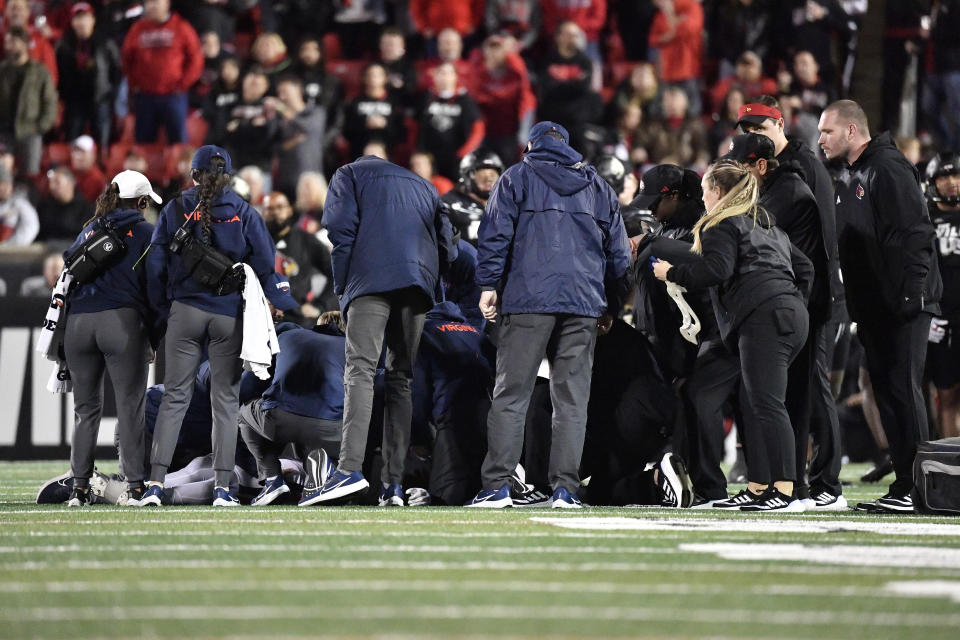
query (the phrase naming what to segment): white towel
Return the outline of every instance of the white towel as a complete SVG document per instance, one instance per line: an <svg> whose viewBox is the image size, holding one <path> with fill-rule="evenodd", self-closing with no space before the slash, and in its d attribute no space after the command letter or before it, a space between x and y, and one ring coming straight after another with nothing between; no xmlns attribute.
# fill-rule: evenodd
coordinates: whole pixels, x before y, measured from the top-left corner
<svg viewBox="0 0 960 640"><path fill-rule="evenodd" d="M243 361L243 368L252 372L263 381L269 378L268 370L271 365L273 355L279 353L280 349L269 306L255 272L249 265L244 264L245 282L242 295L244 300L243 319L243 336L240 357Z"/></svg>
<svg viewBox="0 0 960 640"><path fill-rule="evenodd" d="M672 282L667 281L667 294L674 300L681 312L683 321L679 330L683 338L693 344L697 344L697 336L701 328L701 324L696 314L689 305L682 294L688 292L685 288Z"/></svg>
<svg viewBox="0 0 960 640"><path fill-rule="evenodd" d="M36 351L43 354L46 359L56 363L46 386L51 393L67 393L72 391L72 383L65 359L63 347L66 319L65 314L66 298L73 281L73 275L65 268L59 277L52 294L51 302L44 319L43 325L35 347Z"/></svg>

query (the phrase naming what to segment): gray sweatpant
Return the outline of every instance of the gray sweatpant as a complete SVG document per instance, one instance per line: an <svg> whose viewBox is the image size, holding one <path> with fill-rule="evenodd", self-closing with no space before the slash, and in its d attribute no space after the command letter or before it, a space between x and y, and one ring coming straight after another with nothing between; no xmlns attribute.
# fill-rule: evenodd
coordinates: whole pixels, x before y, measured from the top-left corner
<svg viewBox="0 0 960 640"><path fill-rule="evenodd" d="M360 471L364 460L373 403L374 378L382 347L387 344L382 454L384 462L381 474L381 483L402 483L404 462L409 445L412 415L412 371L426 315L431 306L430 298L418 288L413 287L381 294L362 296L350 302L347 315L344 417L339 470L346 473Z"/></svg>
<svg viewBox="0 0 960 640"><path fill-rule="evenodd" d="M166 334L164 392L156 423L151 453L150 481L163 482L174 451L183 419L191 401L196 373L202 361L204 344L208 346L213 427L212 432L213 465L217 486L228 487L233 473L238 426L239 398L239 383L243 365L239 357L242 344L242 317L233 317L209 312L175 301L171 307Z"/></svg>
<svg viewBox="0 0 960 640"><path fill-rule="evenodd" d="M105 370L109 372L114 388L118 415L117 434L119 445L121 474L130 484L142 482L145 476L144 461L144 402L149 362L152 356L147 330L138 311L130 307L91 313L70 314L67 321L64 344L67 361L74 387L75 424L71 449L71 471L78 486L87 486L93 471L95 450L103 403L103 380Z"/></svg>
<svg viewBox="0 0 960 640"><path fill-rule="evenodd" d="M564 488L576 495L579 484L579 468L583 447L597 328L597 318L563 315L533 314L504 315L499 331L496 376L492 405L488 417L488 451L481 470L483 489L496 490L507 484L520 459L524 438L524 428L527 411L541 361L545 355L551 366L550 389L553 408L552 433L548 474L552 489Z"/></svg>
<svg viewBox="0 0 960 640"><path fill-rule="evenodd" d="M289 443L295 443L303 449L304 454L322 447L330 457L336 460L339 456L342 425L340 421L330 421L293 414L277 407L270 409L263 409L263 399L257 399L241 407L239 415L241 435L248 448L256 460L261 479L277 476L281 471L280 454Z"/></svg>

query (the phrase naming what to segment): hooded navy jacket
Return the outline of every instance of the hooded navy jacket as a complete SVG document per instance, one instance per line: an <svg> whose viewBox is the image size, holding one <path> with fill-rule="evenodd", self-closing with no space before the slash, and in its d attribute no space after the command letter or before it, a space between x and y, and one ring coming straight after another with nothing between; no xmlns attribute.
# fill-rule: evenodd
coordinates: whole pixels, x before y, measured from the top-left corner
<svg viewBox="0 0 960 640"><path fill-rule="evenodd" d="M124 210L118 209L106 214L105 218L119 228L134 224L123 236L127 248L123 258L91 282L76 286L69 295L69 314L89 313L121 308L134 308L140 313L148 327L152 324L152 315L149 310L147 280L147 270L142 263L134 270L134 266L149 243L154 230L153 226L144 220L142 213L138 210ZM72 245L63 254L66 260L102 222L96 219L84 227Z"/></svg>
<svg viewBox="0 0 960 640"><path fill-rule="evenodd" d="M582 156L563 141L545 135L537 138L521 162L507 169L499 178L488 201L478 232L479 241L477 283L484 289L502 291L501 312L506 315L524 313L570 314L597 318L608 309L617 310L628 289L632 257L616 194L591 166L582 163Z"/></svg>
<svg viewBox="0 0 960 640"><path fill-rule="evenodd" d="M170 201L161 212L151 241L153 245L147 257L148 272L151 282L149 293L152 304L159 309L166 309L173 300L213 313L236 317L241 313L243 301L240 291L218 297L187 274L182 256L169 252L168 246L176 231L196 208L198 200L195 187L181 193L184 214L179 213L176 199ZM298 304L289 294L289 284L278 280L274 271L275 247L261 216L230 188L225 188L211 208L212 225L211 242L213 247L234 261L248 264L257 275L266 297L278 309L288 311L297 308ZM198 240L201 236L202 225L194 215L186 227Z"/></svg>
<svg viewBox="0 0 960 640"><path fill-rule="evenodd" d="M479 302L481 295L481 289L476 285L477 251L469 242L461 239L458 243L458 255L455 261L450 265L448 273L444 277L444 291L446 300L455 303L470 325L483 332L486 322L479 308Z"/></svg>
<svg viewBox="0 0 960 640"><path fill-rule="evenodd" d="M351 301L359 296L389 292L410 287L420 288L433 302L441 267L457 258L450 222L440 213L441 205L436 189L429 183L410 171L375 156L364 156L338 169L331 181L324 208L322 221L334 246L332 256L334 291L340 301L341 310L346 312Z"/></svg>
<svg viewBox="0 0 960 640"><path fill-rule="evenodd" d="M278 408L293 414L323 420L340 422L343 416L345 353L345 335L334 325L321 325L309 330L290 323L280 323L277 328L280 351L276 357L272 384L263 394L262 409Z"/></svg>

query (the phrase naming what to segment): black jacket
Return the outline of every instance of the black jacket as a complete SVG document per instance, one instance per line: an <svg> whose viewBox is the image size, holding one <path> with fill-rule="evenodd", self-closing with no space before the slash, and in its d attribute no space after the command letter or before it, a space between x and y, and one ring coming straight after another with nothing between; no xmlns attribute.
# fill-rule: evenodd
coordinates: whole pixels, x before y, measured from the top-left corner
<svg viewBox="0 0 960 640"><path fill-rule="evenodd" d="M119 49L115 43L96 34L86 43L80 43L72 29L68 29L56 47L56 59L59 72L59 96L66 103L99 103L111 101L115 93L115 87L119 85L122 75Z"/></svg>
<svg viewBox="0 0 960 640"><path fill-rule="evenodd" d="M845 294L840 272L839 252L837 245L837 230L834 182L826 167L809 147L799 140L793 140L778 154L777 159L783 167L791 166L799 170L800 174L813 194L818 206L829 275L829 293L832 303L829 319L842 322L846 316Z"/></svg>
<svg viewBox="0 0 960 640"><path fill-rule="evenodd" d="M840 255L850 314L856 322L886 325L902 323L906 301L922 295L925 311L938 314L942 285L936 259L935 234L920 187L918 172L895 146L889 132L871 140L856 162L842 170L837 186L837 214Z"/></svg>
<svg viewBox="0 0 960 640"><path fill-rule="evenodd" d="M748 216L736 216L726 219L701 233L702 261L673 266L667 273L667 279L684 287L691 291L710 287L719 331L728 347L736 338L736 330L752 311L768 300L781 295L796 295L806 300L812 284L813 266L800 251L793 246L784 232L775 227L765 227L754 223Z"/></svg>
<svg viewBox="0 0 960 640"><path fill-rule="evenodd" d="M808 308L812 317L821 321L829 316L830 311L829 282L823 232L817 203L812 192L797 172L788 165L767 174L760 190L759 202L774 218L777 226L785 232L793 245L811 261L815 273Z"/></svg>
<svg viewBox="0 0 960 640"><path fill-rule="evenodd" d="M932 25L930 39L933 49L933 64L935 73L945 73L960 70L960 42L956 36L960 30L960 0L941 0L932 16Z"/></svg>

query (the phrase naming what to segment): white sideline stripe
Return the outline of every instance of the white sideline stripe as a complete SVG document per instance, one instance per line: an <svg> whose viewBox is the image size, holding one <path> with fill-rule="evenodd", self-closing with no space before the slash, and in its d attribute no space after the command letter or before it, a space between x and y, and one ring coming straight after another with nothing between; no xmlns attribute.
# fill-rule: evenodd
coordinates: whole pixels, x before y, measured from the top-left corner
<svg viewBox="0 0 960 640"><path fill-rule="evenodd" d="M17 622L38 622L144 620L220 620L233 621L275 619L286 620L425 620L493 619L556 620L676 621L714 624L759 623L756 609L702 609L646 607L591 606L453 605L327 607L321 606L186 606L168 606L52 607L20 608L14 611L0 611L0 621ZM806 610L768 610L763 613L762 623L766 625L836 625L882 627L951 628L960 626L960 614L810 611Z"/></svg>
<svg viewBox="0 0 960 640"><path fill-rule="evenodd" d="M730 595L729 586L712 584L666 583L645 585L604 582L504 582L494 579L489 581L407 580L273 580L239 581L213 580L181 582L146 581L114 581L6 582L0 584L0 593L73 593L87 591L94 583L98 592L134 593L138 591L149 592L255 592L270 591L293 592L332 591L411 591L434 592L468 591L529 593L533 592L586 594L673 595ZM897 598L902 597L895 592L881 589L851 586L841 587L795 585L762 585L764 586L738 588L735 593L745 595L779 595L783 596ZM943 584L960 584L942 580ZM888 584L913 584L892 582Z"/></svg>
<svg viewBox="0 0 960 640"><path fill-rule="evenodd" d="M537 531L481 532L470 531L456 532L425 532L415 532L416 537L471 538L516 538L520 536L528 538L575 539L618 539L637 540L638 536L625 533L567 532ZM266 529L261 531L244 533L248 537L332 537L398 537L409 538L412 533L404 531L385 531L379 532L359 531L299 530L282 530ZM85 531L83 535L88 538L140 537L144 536L159 537L193 537L234 536L232 532L213 530L172 531L151 529L127 530L120 531ZM76 538L76 532L25 531L27 532L0 532L0 540L25 537ZM678 535L657 536L658 539L676 537L688 538ZM138 519L137 524L143 523Z"/></svg>
<svg viewBox="0 0 960 640"><path fill-rule="evenodd" d="M730 563L699 563L670 565L656 562L521 562L468 560L459 562L436 560L403 561L361 560L344 560L252 559L248 561L191 559L187 560L162 559L97 560L58 559L0 563L0 571L95 570L212 569L311 569L431 571L454 570L507 571L548 571L568 573L577 573L593 571L628 572L670 571L674 574L693 573L728 573L731 569ZM739 573L820 575L866 575L915 577L915 571L904 567L873 567L845 566L841 567L821 566L755 564L735 567ZM932 569L928 571L953 577L959 572L946 569Z"/></svg>
<svg viewBox="0 0 960 640"><path fill-rule="evenodd" d="M960 581L922 581L908 581L890 582L885 585L885 590L898 596L926 598L935 597L946 597L957 603L960 603Z"/></svg>
<svg viewBox="0 0 960 640"><path fill-rule="evenodd" d="M809 521L805 519L769 519L765 517L758 519L710 519L692 518L644 519L614 516L610 517L531 517L533 521L565 528L595 530L630 530L645 531L658 530L754 533L816 533L859 532L911 536L960 536L960 524L885 522L850 520Z"/></svg>
<svg viewBox="0 0 960 640"><path fill-rule="evenodd" d="M862 567L894 567L934 569L960 569L960 549L955 548L910 546L847 545L779 544L735 543L684 543L679 546L681 551L714 554L721 558L729 560L762 561L799 561L822 564L847 565Z"/></svg>
<svg viewBox="0 0 960 640"><path fill-rule="evenodd" d="M676 548L630 546L619 548L588 546L536 546L517 548L503 548L475 545L467 546L431 545L316 545L302 544L294 545L272 544L153 544L149 546L150 552L260 552L379 553L477 553L498 555L574 554L666 555L680 553ZM0 546L0 554L41 553L80 553L113 551L142 553L144 549L132 547L128 544L111 544L97 543L89 545L72 544L68 545Z"/></svg>

